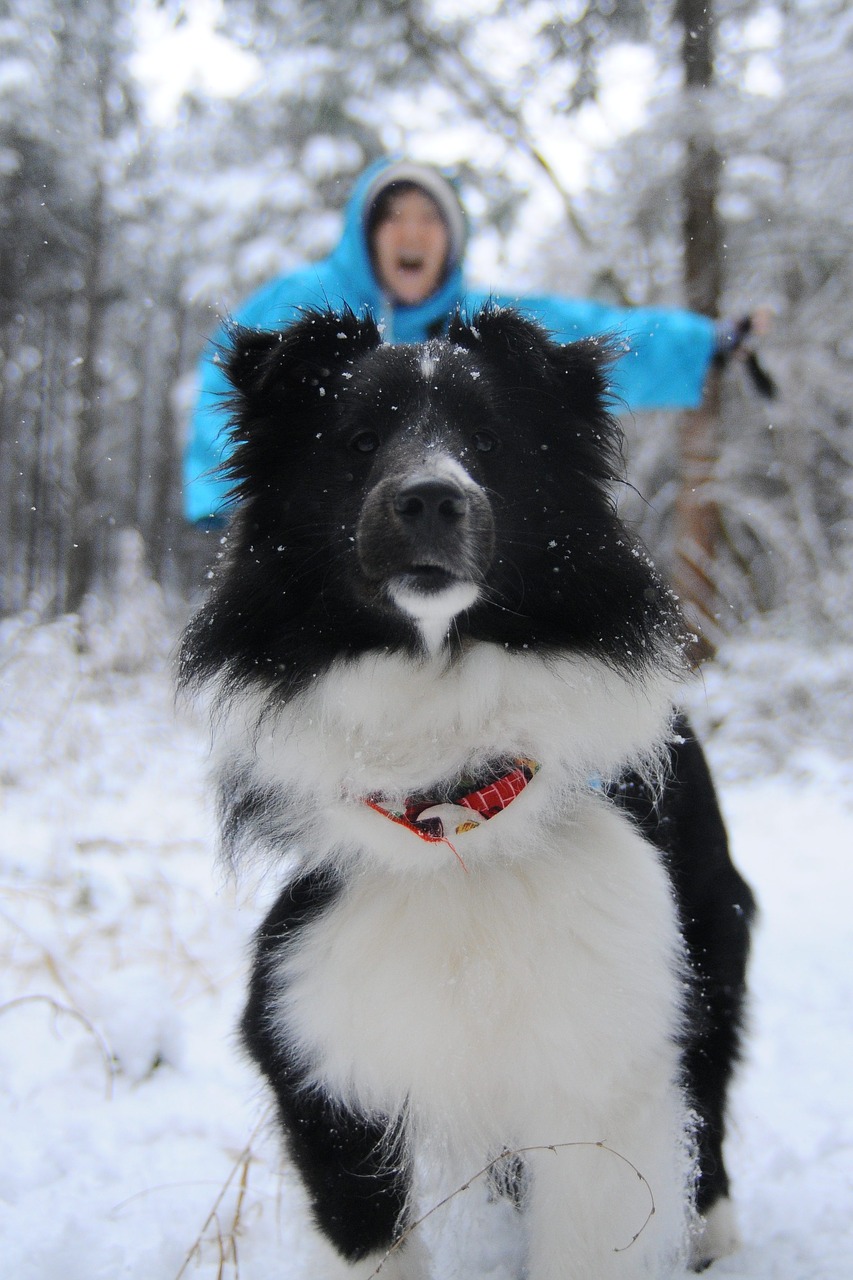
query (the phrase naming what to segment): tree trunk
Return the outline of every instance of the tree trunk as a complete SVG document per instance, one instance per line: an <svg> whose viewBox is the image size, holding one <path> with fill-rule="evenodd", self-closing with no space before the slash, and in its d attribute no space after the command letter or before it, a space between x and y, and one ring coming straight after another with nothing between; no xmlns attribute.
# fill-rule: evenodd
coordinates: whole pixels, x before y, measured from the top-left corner
<svg viewBox="0 0 853 1280"><path fill-rule="evenodd" d="M97 367L103 321L100 297L105 241L105 192L103 180L98 176L90 207L90 234L83 286L85 315L79 373L80 411L77 418L77 433L72 466L71 489L73 507L71 514L71 544L68 550L68 567L65 609L70 612L77 611L86 595L94 586L97 558L96 538L98 518L97 451L100 432L100 385Z"/></svg>
<svg viewBox="0 0 853 1280"><path fill-rule="evenodd" d="M31 451L24 407L23 380L19 370L10 377L17 354L27 332L24 315L18 315L4 327L0 327L0 336L4 357L3 376L0 380L0 549L0 616L18 611L24 605L28 569L25 552L32 515L31 476Z"/></svg>
<svg viewBox="0 0 853 1280"><path fill-rule="evenodd" d="M179 557L182 532L182 515L180 507L180 483L179 428L171 393L183 370L186 333L186 317L176 286L172 289L170 357L165 362L165 393L162 397L158 415L160 426L153 470L153 496L152 531L150 539L152 568L158 581L163 584Z"/></svg>
<svg viewBox="0 0 853 1280"><path fill-rule="evenodd" d="M710 98L714 83L714 17L711 0L677 0L676 16L683 26L682 56L687 137L682 196L684 256L683 273L686 302L693 311L718 317L722 283L722 230L716 206L722 160L715 144ZM716 367L709 371L702 407L683 415L679 429L679 490L675 512L675 545L674 586L699 637L699 657L712 653L720 631L720 602L715 584L714 565L721 533L719 508L712 491L719 449L720 372Z"/></svg>

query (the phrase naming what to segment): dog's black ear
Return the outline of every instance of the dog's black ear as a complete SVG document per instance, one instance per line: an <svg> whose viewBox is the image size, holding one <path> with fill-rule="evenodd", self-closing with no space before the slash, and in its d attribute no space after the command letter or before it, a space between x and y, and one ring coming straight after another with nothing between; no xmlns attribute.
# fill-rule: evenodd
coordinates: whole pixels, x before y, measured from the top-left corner
<svg viewBox="0 0 853 1280"><path fill-rule="evenodd" d="M487 304L469 322L459 313L453 318L449 331L450 340L489 361L494 368L510 374L521 372L528 384L540 373L543 385L554 391L556 382L569 393L575 409L595 418L604 411L608 395L608 372L618 354L613 340L606 336L584 339L566 344L555 342L541 325L512 308Z"/></svg>
<svg viewBox="0 0 853 1280"><path fill-rule="evenodd" d="M303 310L299 320L278 331L257 330L232 323L226 326L229 342L221 356L228 379L234 389L236 401L252 403L257 397L277 399L314 386L335 369L379 345L382 339L376 323L370 316L358 317L350 308L341 309Z"/></svg>
<svg viewBox="0 0 853 1280"><path fill-rule="evenodd" d="M328 380L380 344L382 336L372 318L358 318L352 310L303 310L299 320L279 331L263 331L232 324L228 330L230 341L219 356L232 389L225 402L231 418L229 437L231 447L219 469L222 476L231 484L231 499L248 499L267 488L270 475L281 465L283 451L312 426L311 407L329 403L324 398Z"/></svg>
<svg viewBox="0 0 853 1280"><path fill-rule="evenodd" d="M513 404L525 418L534 417L556 446L571 437L573 454L572 467L604 490L623 472L622 432L613 414L614 398L609 383L610 368L620 353L617 343L609 336L587 338L564 344L553 341L544 328L514 309L488 305L468 322L457 316L449 331L450 340L468 349L476 360L486 362Z"/></svg>
<svg viewBox="0 0 853 1280"><path fill-rule="evenodd" d="M552 345L546 331L539 325L512 308L488 303L468 321L461 312L457 312L450 324L448 335L452 342L473 352L490 356L505 365L523 363L529 372L541 362L543 369L549 364Z"/></svg>

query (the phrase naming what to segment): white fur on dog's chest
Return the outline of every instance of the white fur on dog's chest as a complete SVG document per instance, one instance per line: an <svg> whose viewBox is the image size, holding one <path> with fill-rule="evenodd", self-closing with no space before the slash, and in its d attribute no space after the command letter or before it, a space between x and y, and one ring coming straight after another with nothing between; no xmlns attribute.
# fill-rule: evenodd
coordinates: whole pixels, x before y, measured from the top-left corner
<svg viewBox="0 0 853 1280"><path fill-rule="evenodd" d="M446 779L481 772L495 761L527 756L543 766L535 781L497 822L489 822L458 851L466 862L524 854L525 829L542 818L546 826L573 811L591 776L606 776L645 759L666 734L674 690L673 677L652 671L641 678L629 678L590 658L511 654L493 645L478 642L451 660L422 661L405 655L368 654L332 665L306 692L274 709L252 696L231 700L227 730L220 737L226 774L239 758L259 791L285 795L289 822L298 834L305 865L328 865L342 859L383 868L390 875L433 870L441 864L441 851L408 835L401 845L390 825L362 803L371 794L397 799L426 792Z"/></svg>
<svg viewBox="0 0 853 1280"><path fill-rule="evenodd" d="M479 867L468 876L456 864L435 875L410 879L371 870L356 878L327 912L307 928L294 952L279 962L282 984L278 1010L290 1042L300 1046L318 1083L354 1105L396 1114L407 1105L443 1128L461 1125L475 1134L504 1126L504 1139L556 1140L536 1131L542 1095L583 1097L588 1115L604 1110L619 1081L660 1074L662 1053L669 1054L676 1030L678 991L678 936L669 886L653 851L615 814L592 796L574 822L553 833L551 845L516 861Z"/></svg>

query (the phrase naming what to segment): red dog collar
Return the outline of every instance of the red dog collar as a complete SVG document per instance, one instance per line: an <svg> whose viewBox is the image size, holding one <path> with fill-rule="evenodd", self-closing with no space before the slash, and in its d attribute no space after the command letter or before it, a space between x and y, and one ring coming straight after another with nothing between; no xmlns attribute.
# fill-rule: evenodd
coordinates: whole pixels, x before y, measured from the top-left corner
<svg viewBox="0 0 853 1280"><path fill-rule="evenodd" d="M371 808L405 827L426 841L446 841L450 837L470 831L504 810L525 788L539 769L539 764L525 757L512 760L512 765L491 777L473 779L465 776L441 797L419 795L408 798L402 808L388 806L378 794L368 797L365 802Z"/></svg>

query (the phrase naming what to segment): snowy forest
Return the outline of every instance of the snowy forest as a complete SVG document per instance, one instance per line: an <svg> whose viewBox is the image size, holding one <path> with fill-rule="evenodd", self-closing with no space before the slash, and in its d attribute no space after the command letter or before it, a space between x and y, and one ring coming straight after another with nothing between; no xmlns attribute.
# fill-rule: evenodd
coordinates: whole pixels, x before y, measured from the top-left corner
<svg viewBox="0 0 853 1280"><path fill-rule="evenodd" d="M22 1280L332 1280L336 1271L305 1230L306 1204L272 1127L269 1102L235 1044L251 936L277 886L275 874L234 881L217 864L206 723L194 708L174 704L175 639L202 590L219 541L183 521L180 468L200 354L219 320L269 277L322 255L335 244L351 183L368 162L389 151L438 165L456 179L470 218L469 280L479 288L686 307L724 320L767 308L773 323L753 347L768 397L743 358L712 371L701 410L624 416L627 481L616 497L691 610L709 657L685 701L711 762L737 863L759 898L744 1060L736 1081L727 1154L743 1247L707 1273L716 1280L844 1280L853 1274L853 969L853 155L853 7L837 0L0 0L0 1135L0 1271ZM493 1206L478 1171L424 1226L442 1280L520 1280L524 1263L512 1246L514 1209Z"/></svg>
<svg viewBox="0 0 853 1280"><path fill-rule="evenodd" d="M796 603L812 624L843 627L851 603L842 584L850 561L851 447L851 150L853 18L840 0L766 4L753 0L588 0L478 0L463 9L436 0L243 0L187 5L171 0L7 0L0 23L0 361L0 510L4 526L3 613L28 609L48 618L77 609L92 589L110 591L123 530L138 530L152 577L171 590L185 590L194 571L192 539L180 515L179 464L198 355L217 320L267 277L330 249L353 178L370 159L390 150L441 164L457 176L472 219L471 276L484 287L565 292L633 303L670 303L733 318L766 305L776 318L759 357L779 389L772 402L757 395L743 367L733 362L699 432L669 416L627 422L631 481L641 495L646 537L677 578L678 551L694 536L680 500L688 492L713 519L700 569L713 579L718 624ZM184 81L170 85L167 43L183 36ZM235 94L235 58L245 85Z"/></svg>

